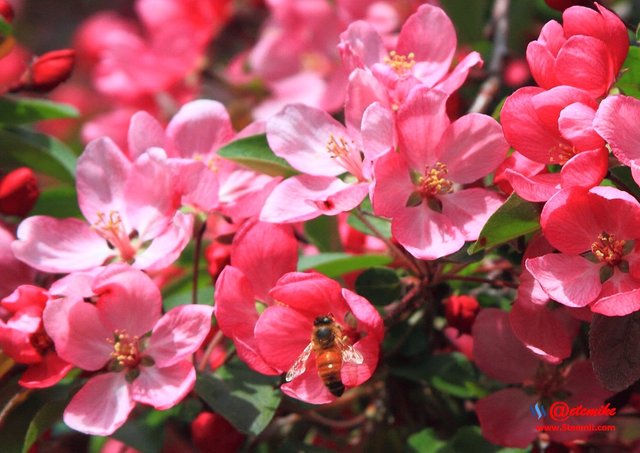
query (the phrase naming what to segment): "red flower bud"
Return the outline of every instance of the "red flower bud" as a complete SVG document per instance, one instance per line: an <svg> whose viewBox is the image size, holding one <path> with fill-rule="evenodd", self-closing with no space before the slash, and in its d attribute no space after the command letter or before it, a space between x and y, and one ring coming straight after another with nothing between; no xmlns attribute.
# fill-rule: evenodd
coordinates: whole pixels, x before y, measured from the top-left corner
<svg viewBox="0 0 640 453"><path fill-rule="evenodd" d="M0 15L6 22L10 23L13 21L14 17L14 11L12 6L5 0L0 0Z"/></svg>
<svg viewBox="0 0 640 453"><path fill-rule="evenodd" d="M225 266L230 263L231 246L227 244L222 244L218 242L212 242L205 250L204 255L208 265L208 271L211 276L215 280L222 271Z"/></svg>
<svg viewBox="0 0 640 453"><path fill-rule="evenodd" d="M25 167L21 167L7 174L0 182L0 212L6 215L13 215L21 217L25 217L35 204L40 194L35 173L29 168Z"/></svg>
<svg viewBox="0 0 640 453"><path fill-rule="evenodd" d="M545 0L545 2L549 7L562 12L566 9L572 6L581 6L594 8L594 0Z"/></svg>
<svg viewBox="0 0 640 453"><path fill-rule="evenodd" d="M474 321L479 310L479 304L475 298L467 295L462 295L460 296L451 296L444 301L445 315L449 326L457 328L460 333L470 333Z"/></svg>
<svg viewBox="0 0 640 453"><path fill-rule="evenodd" d="M201 412L191 424L192 438L198 452L205 453L209 452L222 453L234 453L238 451L244 441L244 436L239 432L226 420L218 414L207 412Z"/></svg>
<svg viewBox="0 0 640 453"><path fill-rule="evenodd" d="M75 51L71 49L62 49L45 53L33 61L27 75L27 79L23 84L22 88L34 91L50 91L61 83L68 79L73 69L75 60Z"/></svg>

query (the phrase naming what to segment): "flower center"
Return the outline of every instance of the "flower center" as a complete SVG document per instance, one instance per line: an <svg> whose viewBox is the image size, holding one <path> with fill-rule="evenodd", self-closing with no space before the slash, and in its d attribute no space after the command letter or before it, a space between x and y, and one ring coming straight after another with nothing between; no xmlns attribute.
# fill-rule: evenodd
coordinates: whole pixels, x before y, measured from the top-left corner
<svg viewBox="0 0 640 453"><path fill-rule="evenodd" d="M39 327L35 332L30 335L29 340L30 344L37 350L40 355L44 355L48 351L53 348L54 343L50 337L46 333L42 324L42 322Z"/></svg>
<svg viewBox="0 0 640 453"><path fill-rule="evenodd" d="M110 211L108 216L101 212L97 213L98 219L91 227L112 246L119 251L123 261L128 262L132 260L136 253L136 249L132 244L130 240L138 234L134 232L130 235L127 235L121 217L117 211Z"/></svg>
<svg viewBox="0 0 640 453"><path fill-rule="evenodd" d="M343 137L336 138L332 133L325 147L333 160L334 158L342 167L361 181L365 179L362 172L362 157L359 151L355 147L353 142L349 142Z"/></svg>
<svg viewBox="0 0 640 453"><path fill-rule="evenodd" d="M595 257L601 262L613 267L621 263L625 250L624 250L626 242L625 240L616 240L614 235L603 232L598 236L597 240L592 243L591 250Z"/></svg>
<svg viewBox="0 0 640 453"><path fill-rule="evenodd" d="M132 337L127 334L125 330L115 330L113 340L109 339L108 341L113 344L113 350L111 353L111 357L116 361L118 365L124 368L134 368L141 362L141 357L139 347L139 339L136 335Z"/></svg>
<svg viewBox="0 0 640 453"><path fill-rule="evenodd" d="M554 147L549 150L549 163L552 164L564 165L567 161L577 154L576 148L562 143L559 143Z"/></svg>
<svg viewBox="0 0 640 453"><path fill-rule="evenodd" d="M410 71L415 64L415 54L411 51L407 56L399 54L395 51L391 51L388 57L385 57L384 62L386 64L398 75L403 75Z"/></svg>
<svg viewBox="0 0 640 453"><path fill-rule="evenodd" d="M441 194L445 194L453 192L453 182L445 178L448 172L446 164L437 161L432 167L427 167L424 174L418 178L417 183L418 192L423 199L433 198L434 197Z"/></svg>

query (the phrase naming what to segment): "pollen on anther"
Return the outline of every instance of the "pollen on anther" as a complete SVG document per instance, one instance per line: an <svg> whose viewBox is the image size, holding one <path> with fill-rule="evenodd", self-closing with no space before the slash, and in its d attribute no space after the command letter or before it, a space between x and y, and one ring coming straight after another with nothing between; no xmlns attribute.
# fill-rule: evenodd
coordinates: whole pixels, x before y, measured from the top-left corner
<svg viewBox="0 0 640 453"><path fill-rule="evenodd" d="M399 54L395 51L391 51L388 57L385 57L384 62L386 64L395 72L399 75L403 75L410 71L415 64L415 54L412 52L406 55Z"/></svg>
<svg viewBox="0 0 640 453"><path fill-rule="evenodd" d="M625 240L617 240L614 235L604 232L599 234L597 239L591 244L591 250L595 257L601 262L611 266L615 266L621 263L624 253L624 249L626 242Z"/></svg>

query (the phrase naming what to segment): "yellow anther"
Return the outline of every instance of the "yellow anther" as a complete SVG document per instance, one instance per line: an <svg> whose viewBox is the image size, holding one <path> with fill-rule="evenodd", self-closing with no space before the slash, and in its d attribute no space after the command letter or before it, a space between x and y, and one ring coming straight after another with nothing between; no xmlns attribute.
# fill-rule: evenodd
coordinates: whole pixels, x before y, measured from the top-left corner
<svg viewBox="0 0 640 453"><path fill-rule="evenodd" d="M412 52L406 55L399 54L395 51L391 51L388 57L385 57L384 62L399 75L403 75L410 71L415 64L415 54Z"/></svg>
<svg viewBox="0 0 640 453"><path fill-rule="evenodd" d="M435 195L450 193L453 191L453 182L445 178L448 172L446 165L440 162L436 162L432 167L426 167L424 175L420 176L417 183L419 194L424 198L434 197Z"/></svg>
<svg viewBox="0 0 640 453"><path fill-rule="evenodd" d="M626 242L625 240L616 240L614 236L604 232L599 235L598 236L597 240L592 243L591 250L594 255L600 262L605 263L611 266L616 266L621 262L624 254L624 249Z"/></svg>

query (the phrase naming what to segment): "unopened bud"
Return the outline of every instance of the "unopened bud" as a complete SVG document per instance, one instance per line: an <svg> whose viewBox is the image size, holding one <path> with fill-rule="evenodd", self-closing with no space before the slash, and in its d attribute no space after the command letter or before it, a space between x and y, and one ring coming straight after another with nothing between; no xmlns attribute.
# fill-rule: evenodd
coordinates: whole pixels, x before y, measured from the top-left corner
<svg viewBox="0 0 640 453"><path fill-rule="evenodd" d="M587 7L594 8L594 0L545 0L545 2L549 7L561 12L568 8L572 6L582 6Z"/></svg>
<svg viewBox="0 0 640 453"><path fill-rule="evenodd" d="M3 214L24 217L29 213L35 204L40 194L35 173L29 168L25 167L21 167L7 174L0 182L0 212Z"/></svg>
<svg viewBox="0 0 640 453"><path fill-rule="evenodd" d="M24 89L32 91L46 92L51 90L69 78L73 69L75 60L75 51L71 49L62 49L45 53L34 60L31 64L30 68L25 75L19 89Z"/></svg>
<svg viewBox="0 0 640 453"><path fill-rule="evenodd" d="M460 333L469 333L479 310L479 304L475 298L467 295L462 295L458 296L451 296L444 301L445 315L449 326L457 328Z"/></svg>
<svg viewBox="0 0 640 453"><path fill-rule="evenodd" d="M13 8L10 3L9 3L5 0L0 0L0 15L6 22L10 23L13 21L14 17L14 12Z"/></svg>

